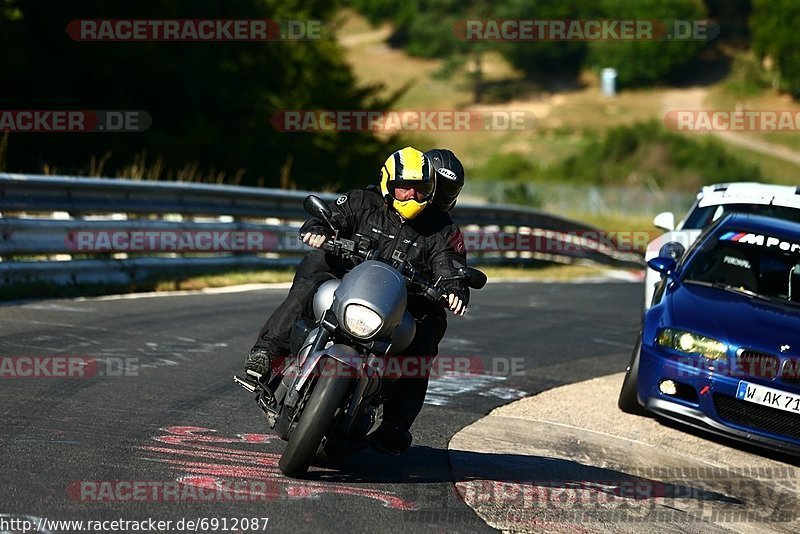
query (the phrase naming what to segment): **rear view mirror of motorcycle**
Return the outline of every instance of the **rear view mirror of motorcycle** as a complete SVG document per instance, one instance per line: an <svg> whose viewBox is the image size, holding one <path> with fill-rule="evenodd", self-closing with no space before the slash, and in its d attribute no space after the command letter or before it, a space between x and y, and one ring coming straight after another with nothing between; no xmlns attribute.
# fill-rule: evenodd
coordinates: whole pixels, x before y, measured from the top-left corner
<svg viewBox="0 0 800 534"><path fill-rule="evenodd" d="M335 231L335 229L331 221L332 212L329 206L317 196L313 195L310 195L305 198L303 206L305 211L314 217L322 220L327 223L330 228Z"/></svg>
<svg viewBox="0 0 800 534"><path fill-rule="evenodd" d="M464 278L468 286L473 289L482 289L485 285L487 281L487 276L482 272L477 269L469 267L463 267L459 269L459 275Z"/></svg>

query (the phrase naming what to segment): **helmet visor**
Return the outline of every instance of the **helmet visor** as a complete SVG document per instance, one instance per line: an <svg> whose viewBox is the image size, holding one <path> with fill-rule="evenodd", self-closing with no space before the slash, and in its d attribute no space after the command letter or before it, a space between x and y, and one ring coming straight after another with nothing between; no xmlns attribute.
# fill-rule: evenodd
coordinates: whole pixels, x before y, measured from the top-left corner
<svg viewBox="0 0 800 534"><path fill-rule="evenodd" d="M418 202L424 202L428 200L432 197L434 186L430 181L412 180L408 181L396 181L391 184L390 192L395 199L400 201L411 200L415 200Z"/></svg>

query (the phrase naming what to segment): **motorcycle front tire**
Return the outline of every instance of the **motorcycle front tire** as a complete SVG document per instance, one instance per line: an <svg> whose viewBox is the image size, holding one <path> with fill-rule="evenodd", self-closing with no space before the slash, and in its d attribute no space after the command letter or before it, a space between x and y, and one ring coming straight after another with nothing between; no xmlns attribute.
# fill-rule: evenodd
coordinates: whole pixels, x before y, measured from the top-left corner
<svg viewBox="0 0 800 534"><path fill-rule="evenodd" d="M306 473L317 452L323 438L332 426L336 414L349 390L354 378L348 376L349 373L341 372L344 366L335 360L325 357L320 361L319 366L322 372L300 419L290 436L286 448L279 461L279 469L285 475L291 477L298 477Z"/></svg>

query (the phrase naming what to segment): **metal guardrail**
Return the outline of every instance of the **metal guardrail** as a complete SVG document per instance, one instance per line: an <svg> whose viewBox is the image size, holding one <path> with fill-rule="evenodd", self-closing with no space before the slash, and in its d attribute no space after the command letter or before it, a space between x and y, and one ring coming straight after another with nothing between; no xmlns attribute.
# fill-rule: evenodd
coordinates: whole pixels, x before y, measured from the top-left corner
<svg viewBox="0 0 800 534"><path fill-rule="evenodd" d="M54 283L126 283L144 280L155 275L215 269L246 269L296 264L308 249L297 240L297 227L307 216L301 203L310 192L189 183L138 181L122 179L0 174L0 285L36 280ZM197 250L169 252L152 250L125 254L80 249L75 238L96 232L120 232L127 234L159 230L182 232L246 232L265 236L259 251L225 253ZM550 241L574 242L574 234L599 231L593 227L537 210L508 206L486 205L458 205L451 214L469 237L484 236L502 230L520 232L530 236L547 236ZM470 262L477 264L519 263L533 260L567 262L583 260L616 266L641 267L642 261L640 254L620 251L607 244L584 241L582 246L566 246L543 252L470 252ZM335 194L315 193L327 200L338 198Z"/></svg>
<svg viewBox="0 0 800 534"><path fill-rule="evenodd" d="M171 182L141 181L122 179L6 174L0 173L0 214L7 211L40 212L64 211L76 217L86 214L107 213L154 214L177 214L191 216L214 215L226 215L236 217L271 217L291 219L306 219L301 202L310 192L290 191L248 187ZM330 200L337 198L332 194L319 194L324 198Z"/></svg>

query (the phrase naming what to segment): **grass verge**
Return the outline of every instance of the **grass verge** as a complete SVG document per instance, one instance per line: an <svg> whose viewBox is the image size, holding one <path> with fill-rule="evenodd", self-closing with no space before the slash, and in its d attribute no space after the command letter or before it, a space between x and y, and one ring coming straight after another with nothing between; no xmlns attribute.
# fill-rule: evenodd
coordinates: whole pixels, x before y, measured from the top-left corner
<svg viewBox="0 0 800 534"><path fill-rule="evenodd" d="M295 270L262 270L258 271L241 272L241 271L217 274L201 275L174 281L161 281L155 286L154 291L193 290L208 288L223 287L244 284L271 283L281 283L292 282Z"/></svg>
<svg viewBox="0 0 800 534"><path fill-rule="evenodd" d="M530 268L522 266L496 267L481 268L490 281L515 280L557 282L566 282L584 278L592 278L607 275L615 269L599 266L577 265L549 265L544 267Z"/></svg>

